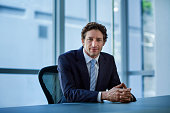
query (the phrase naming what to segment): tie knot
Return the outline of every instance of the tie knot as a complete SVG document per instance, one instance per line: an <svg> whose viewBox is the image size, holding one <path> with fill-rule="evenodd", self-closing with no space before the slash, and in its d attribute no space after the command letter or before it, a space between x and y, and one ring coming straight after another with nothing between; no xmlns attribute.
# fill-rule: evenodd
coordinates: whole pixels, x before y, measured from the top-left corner
<svg viewBox="0 0 170 113"><path fill-rule="evenodd" d="M94 59L92 59L91 62L91 64L94 64L92 65L96 64L96 60Z"/></svg>

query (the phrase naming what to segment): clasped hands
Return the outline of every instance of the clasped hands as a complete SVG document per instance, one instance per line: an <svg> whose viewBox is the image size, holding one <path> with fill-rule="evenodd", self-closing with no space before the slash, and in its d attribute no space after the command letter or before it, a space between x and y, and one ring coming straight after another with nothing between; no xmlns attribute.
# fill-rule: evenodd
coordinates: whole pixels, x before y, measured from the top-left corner
<svg viewBox="0 0 170 113"><path fill-rule="evenodd" d="M127 88L125 84L123 83L120 84L107 91L102 92L101 97L102 100L107 100L113 102L119 102L126 103L131 102L132 98L133 98L131 94L131 88Z"/></svg>

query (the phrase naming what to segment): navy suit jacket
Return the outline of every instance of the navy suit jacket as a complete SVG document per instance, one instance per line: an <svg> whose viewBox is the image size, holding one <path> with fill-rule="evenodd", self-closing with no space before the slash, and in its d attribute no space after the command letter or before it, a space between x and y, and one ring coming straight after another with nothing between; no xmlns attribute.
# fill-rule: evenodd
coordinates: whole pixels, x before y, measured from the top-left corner
<svg viewBox="0 0 170 113"><path fill-rule="evenodd" d="M83 52L83 47L82 47L78 50L73 50L65 53L59 56L58 63L58 68L60 80L61 88L64 95L68 103L69 102L97 102L97 98L99 90L100 91L105 91L106 89L110 89L115 86L119 84L120 84L120 80L118 76L117 70L113 56L106 53L100 52L99 63L99 71L97 80L96 87L95 91L90 91L90 78L86 64Z"/></svg>

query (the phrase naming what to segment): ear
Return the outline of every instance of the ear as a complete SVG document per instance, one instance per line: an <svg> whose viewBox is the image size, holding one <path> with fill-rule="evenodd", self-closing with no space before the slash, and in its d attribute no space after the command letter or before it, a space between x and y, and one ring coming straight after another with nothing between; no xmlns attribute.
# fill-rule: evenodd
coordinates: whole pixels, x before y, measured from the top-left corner
<svg viewBox="0 0 170 113"><path fill-rule="evenodd" d="M81 38L82 44L84 47L84 40L85 39Z"/></svg>

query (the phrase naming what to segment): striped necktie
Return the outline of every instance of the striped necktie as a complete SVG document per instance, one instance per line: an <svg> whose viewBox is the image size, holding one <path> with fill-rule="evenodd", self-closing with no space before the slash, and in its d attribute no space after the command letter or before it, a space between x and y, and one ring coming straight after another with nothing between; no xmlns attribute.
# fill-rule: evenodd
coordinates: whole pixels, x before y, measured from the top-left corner
<svg viewBox="0 0 170 113"><path fill-rule="evenodd" d="M96 80L96 75L94 74L96 74L95 70L96 72L95 67L96 61L97 60L93 59L89 62L91 62L90 73L90 91L94 91L95 90Z"/></svg>

